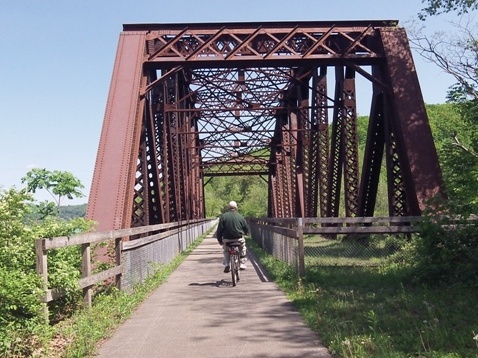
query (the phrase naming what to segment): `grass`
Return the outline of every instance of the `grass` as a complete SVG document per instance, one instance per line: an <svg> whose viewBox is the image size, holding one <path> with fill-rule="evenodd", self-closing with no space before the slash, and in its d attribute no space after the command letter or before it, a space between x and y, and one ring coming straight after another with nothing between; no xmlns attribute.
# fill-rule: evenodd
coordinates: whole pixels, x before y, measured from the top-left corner
<svg viewBox="0 0 478 358"><path fill-rule="evenodd" d="M307 266L305 278L298 279L291 268L267 254L250 241L249 248L254 251L274 279L300 312L309 326L320 335L323 342L335 356L352 358L399 357L422 357L445 358L478 357L478 306L476 302L478 295L478 287L462 286L458 284L450 286L418 286L411 283L406 273L398 269L386 270L381 266Z"/></svg>
<svg viewBox="0 0 478 358"><path fill-rule="evenodd" d="M92 308L83 310L67 320L63 321L54 327L54 338L44 350L36 353L38 357L55 357L76 358L92 356L97 346L102 340L107 339L120 324L124 322L145 299L162 283L166 280L169 276L184 260L190 253L195 248L202 242L209 232L204 234L187 249L167 265L158 268L157 272L146 280L146 282L134 288L132 292L128 293L114 289L108 292L104 292L96 297Z"/></svg>
<svg viewBox="0 0 478 358"><path fill-rule="evenodd" d="M377 266L385 262L387 258L391 255L399 252L399 248L406 243L406 238L402 236L396 235L392 240L381 235L369 235L366 240L361 240L360 236L355 238L340 236L336 239L328 239L318 235L312 235L305 238L304 243L305 256L307 265L316 266Z"/></svg>

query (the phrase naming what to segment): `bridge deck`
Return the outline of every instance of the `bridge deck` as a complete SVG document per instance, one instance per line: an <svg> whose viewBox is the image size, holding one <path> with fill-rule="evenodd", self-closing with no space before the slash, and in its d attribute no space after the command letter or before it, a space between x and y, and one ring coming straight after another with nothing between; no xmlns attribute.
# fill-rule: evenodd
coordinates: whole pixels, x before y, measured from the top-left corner
<svg viewBox="0 0 478 358"><path fill-rule="evenodd" d="M277 285L269 281L253 257L249 256L248 269L242 272L241 280L236 287L232 287L230 274L222 273L222 251L216 240L210 236L205 239L160 287L140 306L130 319L117 329L113 336L99 347L98 356L102 358L115 357L166 357L170 358L227 357L319 357L332 357L321 344L317 335L308 328Z"/></svg>

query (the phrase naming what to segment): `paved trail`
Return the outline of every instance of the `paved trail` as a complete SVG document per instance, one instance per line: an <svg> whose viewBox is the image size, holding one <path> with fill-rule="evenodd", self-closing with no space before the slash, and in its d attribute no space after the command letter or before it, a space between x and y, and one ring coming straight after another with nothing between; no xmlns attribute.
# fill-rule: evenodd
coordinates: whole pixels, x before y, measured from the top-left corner
<svg viewBox="0 0 478 358"><path fill-rule="evenodd" d="M191 358L213 358L258 357L288 358L299 357L330 358L331 356L321 344L317 335L308 328L282 292L273 282L269 282L253 258L249 256L248 269L242 272L241 280L236 287L232 287L230 274L222 273L222 251L216 240L210 236L203 241L171 275L167 282L163 283L110 338L99 347L97 355L101 358L138 357Z"/></svg>

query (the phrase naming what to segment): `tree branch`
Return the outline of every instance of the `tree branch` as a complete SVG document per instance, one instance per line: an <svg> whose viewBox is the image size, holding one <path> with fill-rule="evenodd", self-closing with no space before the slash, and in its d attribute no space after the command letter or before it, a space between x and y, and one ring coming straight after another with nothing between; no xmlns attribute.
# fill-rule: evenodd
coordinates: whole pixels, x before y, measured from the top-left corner
<svg viewBox="0 0 478 358"><path fill-rule="evenodd" d="M453 142L452 144L458 147L464 151L465 152L476 158L478 158L478 153L477 155L474 151L462 144L458 138L457 133L453 133L452 138Z"/></svg>

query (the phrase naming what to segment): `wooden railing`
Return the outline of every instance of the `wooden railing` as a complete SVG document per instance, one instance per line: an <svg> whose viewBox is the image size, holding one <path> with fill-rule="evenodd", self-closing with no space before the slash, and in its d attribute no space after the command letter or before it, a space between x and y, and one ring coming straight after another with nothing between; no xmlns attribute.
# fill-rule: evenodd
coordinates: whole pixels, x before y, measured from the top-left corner
<svg viewBox="0 0 478 358"><path fill-rule="evenodd" d="M83 296L85 304L90 307L92 303L92 290L94 285L105 280L114 278L118 288L121 288L121 278L124 268L121 259L122 250L127 250L159 240L163 239L181 231L186 226L190 226L199 225L211 220L205 219L199 219L172 223L153 225L141 227L103 232L84 233L78 235L37 239L35 244L36 250L36 265L37 273L42 277L45 294L42 300L46 303L59 298L65 295L64 291L60 288L48 288L48 251L65 247L79 245L81 246L81 278L78 282L78 288L83 290ZM91 245L114 240L115 263L113 267L96 273L92 273ZM126 241L127 239L141 234L141 237L137 239ZM47 307L44 314L48 315Z"/></svg>

